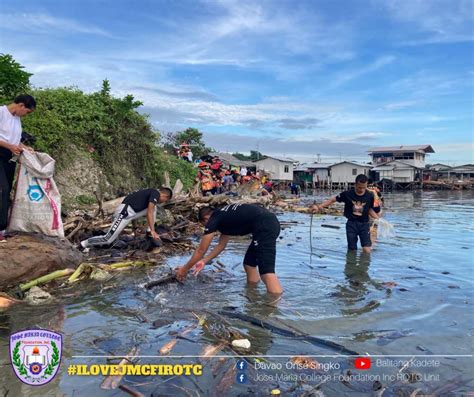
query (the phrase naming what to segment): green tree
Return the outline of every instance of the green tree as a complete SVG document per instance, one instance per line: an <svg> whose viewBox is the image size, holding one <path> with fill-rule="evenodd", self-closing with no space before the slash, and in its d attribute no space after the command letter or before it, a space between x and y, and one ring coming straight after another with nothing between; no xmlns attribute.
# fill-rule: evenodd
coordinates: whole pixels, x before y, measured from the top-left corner
<svg viewBox="0 0 474 397"><path fill-rule="evenodd" d="M166 137L165 149L170 150L170 145L176 148L185 143L189 145L192 151L195 159L196 158L203 156L214 150L212 148L206 147L205 143L203 139L203 135L198 129L194 128L187 128L186 130L178 132L174 134L168 134Z"/></svg>
<svg viewBox="0 0 474 397"><path fill-rule="evenodd" d="M250 160L253 161L259 160L263 158L263 154L258 151L255 151L251 150L250 153Z"/></svg>
<svg viewBox="0 0 474 397"><path fill-rule="evenodd" d="M250 161L251 159L251 157L246 155L242 153L237 152L232 154L234 157L242 161Z"/></svg>
<svg viewBox="0 0 474 397"><path fill-rule="evenodd" d="M32 74L22 70L24 67L14 60L12 56L8 54L0 54L0 98L4 101L9 101L19 94L28 92L30 88L30 83L29 79Z"/></svg>

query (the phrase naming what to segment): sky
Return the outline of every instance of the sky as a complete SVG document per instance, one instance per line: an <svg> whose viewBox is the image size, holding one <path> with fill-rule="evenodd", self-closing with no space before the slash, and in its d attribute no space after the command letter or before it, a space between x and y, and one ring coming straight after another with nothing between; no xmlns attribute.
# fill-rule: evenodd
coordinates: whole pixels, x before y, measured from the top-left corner
<svg viewBox="0 0 474 397"><path fill-rule="evenodd" d="M0 0L0 53L10 54L33 75L31 82L38 87L75 86L86 92L98 91L104 78L110 81L113 95L122 96L130 94L144 103L140 111L149 115L154 127L163 133L194 127L203 132L207 145L225 152L258 150L264 154L290 157L302 161L370 160L366 152L371 147L430 143L436 151L426 161L453 164L473 163L473 79L474 75L473 32L473 0L289 0L255 1L115 0L54 0L30 1Z"/></svg>

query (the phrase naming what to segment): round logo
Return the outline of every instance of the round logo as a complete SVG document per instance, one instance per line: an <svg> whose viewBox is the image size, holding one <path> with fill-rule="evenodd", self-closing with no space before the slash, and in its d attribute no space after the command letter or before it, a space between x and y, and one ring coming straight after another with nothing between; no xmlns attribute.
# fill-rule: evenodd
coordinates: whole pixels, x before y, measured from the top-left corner
<svg viewBox="0 0 474 397"><path fill-rule="evenodd" d="M39 374L40 373L42 369L42 365L39 363L33 363L31 364L30 365L30 372L35 375Z"/></svg>
<svg viewBox="0 0 474 397"><path fill-rule="evenodd" d="M28 195L30 200L33 201L37 202L41 200L43 198L44 194L40 186L38 185L30 185L27 192Z"/></svg>

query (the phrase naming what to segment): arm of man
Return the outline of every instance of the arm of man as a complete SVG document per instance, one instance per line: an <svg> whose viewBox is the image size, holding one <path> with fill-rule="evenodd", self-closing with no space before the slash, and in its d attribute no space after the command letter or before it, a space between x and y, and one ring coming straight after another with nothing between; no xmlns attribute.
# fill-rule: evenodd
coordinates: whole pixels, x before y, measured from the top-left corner
<svg viewBox="0 0 474 397"><path fill-rule="evenodd" d="M9 143L2 140L0 140L0 147L7 149L13 153L11 154L18 155L23 151L21 145L13 145Z"/></svg>
<svg viewBox="0 0 474 397"><path fill-rule="evenodd" d="M196 263L196 267L200 265L202 262L201 269L198 270L201 271L204 266L204 265L216 257L224 250L230 239L230 236L222 234L220 235L219 241L214 248L208 255L198 262Z"/></svg>
<svg viewBox="0 0 474 397"><path fill-rule="evenodd" d="M316 212L320 211L323 208L329 207L331 205L336 202L336 198L335 196L326 200L322 203L318 205L315 205L311 206L311 209Z"/></svg>
<svg viewBox="0 0 474 397"><path fill-rule="evenodd" d="M148 224L150 228L150 232L153 239L159 239L159 237L155 230L155 223L154 225L155 217L156 204L149 202L147 208L147 216L146 214Z"/></svg>
<svg viewBox="0 0 474 397"><path fill-rule="evenodd" d="M369 216L372 218L376 219L380 219L379 215L375 212L373 208L370 208L368 212Z"/></svg>
<svg viewBox="0 0 474 397"><path fill-rule="evenodd" d="M183 281L185 278L189 270L199 261L203 258L207 251L214 237L215 233L210 233L203 236L199 245L188 262L183 266L176 268L176 276L179 281Z"/></svg>

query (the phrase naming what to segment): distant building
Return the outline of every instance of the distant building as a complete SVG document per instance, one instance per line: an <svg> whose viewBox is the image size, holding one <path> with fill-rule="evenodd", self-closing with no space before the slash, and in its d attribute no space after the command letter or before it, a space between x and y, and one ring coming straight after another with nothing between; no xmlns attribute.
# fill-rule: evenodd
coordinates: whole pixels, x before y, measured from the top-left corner
<svg viewBox="0 0 474 397"><path fill-rule="evenodd" d="M299 184L303 183L307 186L311 186L326 185L329 181L329 170L332 163L303 163L294 168L294 181Z"/></svg>
<svg viewBox="0 0 474 397"><path fill-rule="evenodd" d="M332 183L354 183L357 175L362 174L369 176L369 172L372 167L371 165L347 161L344 161L339 163L334 164L329 167L330 179Z"/></svg>
<svg viewBox="0 0 474 397"><path fill-rule="evenodd" d="M406 183L413 182L419 179L422 169L414 166L403 161L395 160L378 165L372 168L372 173L374 181L379 181L383 179L387 179L399 183Z"/></svg>
<svg viewBox="0 0 474 397"><path fill-rule="evenodd" d="M440 163L435 163L437 164L431 164L433 165L426 166L426 170L427 169L435 171L446 170L452 168L451 166Z"/></svg>
<svg viewBox="0 0 474 397"><path fill-rule="evenodd" d="M423 180L426 181L437 181L443 176L442 171L448 170L452 168L453 167L444 164L438 163L424 167L426 168L423 172Z"/></svg>
<svg viewBox="0 0 474 397"><path fill-rule="evenodd" d="M271 179L277 181L288 181L288 182L293 180L294 160L286 158L282 158L270 156L263 156L262 159L258 160L253 163L257 166L257 171L263 171L269 174Z"/></svg>
<svg viewBox="0 0 474 397"><path fill-rule="evenodd" d="M438 171L439 179L451 180L458 181L474 181L474 164L466 164L461 166L451 167L448 169L443 169Z"/></svg>
<svg viewBox="0 0 474 397"><path fill-rule="evenodd" d="M376 166L397 160L401 161L406 164L408 164L421 169L425 167L425 158L427 153L435 153L431 145L401 145L403 146L380 147L369 149L369 154L372 158L372 164Z"/></svg>

